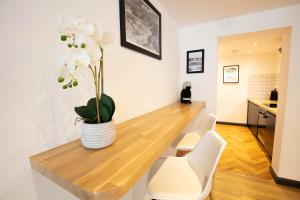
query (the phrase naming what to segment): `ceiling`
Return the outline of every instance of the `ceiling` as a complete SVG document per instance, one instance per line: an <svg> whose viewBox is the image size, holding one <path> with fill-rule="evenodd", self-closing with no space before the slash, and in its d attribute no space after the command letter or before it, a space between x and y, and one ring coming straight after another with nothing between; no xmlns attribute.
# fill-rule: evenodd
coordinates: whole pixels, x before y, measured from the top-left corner
<svg viewBox="0 0 300 200"><path fill-rule="evenodd" d="M285 30L284 28L282 29L276 29L272 30L255 32L236 35L219 38L218 43L218 57L230 56L239 55L245 55L262 53L273 52L278 52L278 50L282 45L282 37Z"/></svg>
<svg viewBox="0 0 300 200"><path fill-rule="evenodd" d="M165 7L171 15L174 18L178 25L182 27L194 24L217 20L235 16L243 15L281 7L284 7L300 3L300 0L160 0Z"/></svg>

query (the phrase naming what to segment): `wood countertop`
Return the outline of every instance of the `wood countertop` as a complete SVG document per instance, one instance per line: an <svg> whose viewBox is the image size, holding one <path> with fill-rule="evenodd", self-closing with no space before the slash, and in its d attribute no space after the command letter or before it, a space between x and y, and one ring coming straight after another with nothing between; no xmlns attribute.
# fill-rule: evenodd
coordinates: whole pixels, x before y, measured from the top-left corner
<svg viewBox="0 0 300 200"><path fill-rule="evenodd" d="M194 102L191 104L185 104L175 103L119 124L116 127L117 131L117 135L115 143L109 147L98 150L87 150L81 144L79 139L65 144L39 154L35 155L30 158L31 166L40 173L67 190L79 198L85 200L91 200L108 199L112 200L121 198L128 191L132 188L137 181L151 166L175 139L180 135L183 130L201 110L205 108L205 102Z"/></svg>
<svg viewBox="0 0 300 200"><path fill-rule="evenodd" d="M249 98L248 100L253 103L260 107L261 108L268 111L269 112L274 115L278 114L277 113L277 108L272 108L265 105L263 104L277 104L277 101L270 100L266 99L261 99Z"/></svg>

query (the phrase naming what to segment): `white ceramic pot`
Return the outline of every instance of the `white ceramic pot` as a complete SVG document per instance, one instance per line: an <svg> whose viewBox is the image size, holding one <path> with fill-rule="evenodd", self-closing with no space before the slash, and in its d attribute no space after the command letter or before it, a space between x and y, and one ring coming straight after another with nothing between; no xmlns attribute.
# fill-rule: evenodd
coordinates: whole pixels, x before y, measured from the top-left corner
<svg viewBox="0 0 300 200"><path fill-rule="evenodd" d="M97 124L90 124L83 122L81 128L81 141L82 145L88 149L97 149L109 146L110 145L115 141L116 133L115 129L115 125L113 121Z"/></svg>

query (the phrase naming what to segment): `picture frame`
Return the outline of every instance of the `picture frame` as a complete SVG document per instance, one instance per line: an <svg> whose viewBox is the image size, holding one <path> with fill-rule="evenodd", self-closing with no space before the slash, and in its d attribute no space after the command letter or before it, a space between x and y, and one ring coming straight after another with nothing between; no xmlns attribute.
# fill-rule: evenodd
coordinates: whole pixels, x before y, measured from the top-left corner
<svg viewBox="0 0 300 200"><path fill-rule="evenodd" d="M199 50L195 50L187 51L187 66L186 71L188 74L191 73L204 73L204 53L205 53L204 49L197 49Z"/></svg>
<svg viewBox="0 0 300 200"><path fill-rule="evenodd" d="M239 65L230 65L228 66L223 66L223 83L239 83Z"/></svg>
<svg viewBox="0 0 300 200"><path fill-rule="evenodd" d="M120 26L121 46L125 47L138 52L152 57L161 60L162 56L161 19L161 15L159 11L147 0L119 0L120 14Z"/></svg>

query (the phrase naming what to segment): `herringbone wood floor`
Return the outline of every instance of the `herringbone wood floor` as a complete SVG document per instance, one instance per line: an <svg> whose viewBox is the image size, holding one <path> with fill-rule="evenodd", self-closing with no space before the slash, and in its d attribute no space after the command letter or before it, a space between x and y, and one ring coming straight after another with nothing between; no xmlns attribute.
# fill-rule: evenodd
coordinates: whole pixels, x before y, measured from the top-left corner
<svg viewBox="0 0 300 200"><path fill-rule="evenodd" d="M269 169L270 162L264 152L256 141L247 127L221 125L217 125L217 131L228 143L228 144L222 156L213 178L213 184L211 194L212 195L205 200L300 200L300 189L288 187L276 184L269 173Z"/></svg>
<svg viewBox="0 0 300 200"><path fill-rule="evenodd" d="M219 162L217 169L219 169L235 173L236 174L249 175L247 176L262 178L260 179L272 180L272 178L269 171L270 161L258 142L247 127L226 125L217 125L217 131L228 143L228 144Z"/></svg>
<svg viewBox="0 0 300 200"><path fill-rule="evenodd" d="M292 188L280 185L278 185L271 181L258 178L240 175L220 170L216 170L213 179L213 184L210 197L206 198L206 200L300 200L300 189Z"/></svg>

